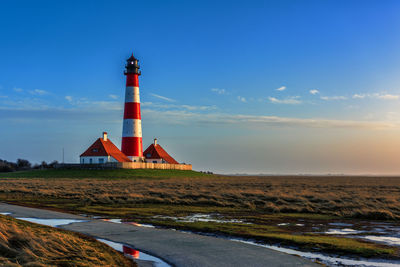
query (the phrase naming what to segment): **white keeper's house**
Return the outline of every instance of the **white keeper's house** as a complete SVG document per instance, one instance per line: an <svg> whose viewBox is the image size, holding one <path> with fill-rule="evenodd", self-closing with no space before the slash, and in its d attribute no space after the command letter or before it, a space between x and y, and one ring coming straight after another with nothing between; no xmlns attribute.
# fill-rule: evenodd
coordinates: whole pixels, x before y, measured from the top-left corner
<svg viewBox="0 0 400 267"><path fill-rule="evenodd" d="M96 140L85 152L80 155L80 164L99 164L111 162L130 162L131 160L124 154L108 139L107 132L103 132L103 137Z"/></svg>
<svg viewBox="0 0 400 267"><path fill-rule="evenodd" d="M103 132L103 137L96 140L85 152L80 155L80 164L99 164L113 162L132 162L129 158L114 145L108 137L107 132ZM180 164L172 157L157 143L157 139L154 139L154 143L149 146L143 153L146 162L151 163L157 163Z"/></svg>

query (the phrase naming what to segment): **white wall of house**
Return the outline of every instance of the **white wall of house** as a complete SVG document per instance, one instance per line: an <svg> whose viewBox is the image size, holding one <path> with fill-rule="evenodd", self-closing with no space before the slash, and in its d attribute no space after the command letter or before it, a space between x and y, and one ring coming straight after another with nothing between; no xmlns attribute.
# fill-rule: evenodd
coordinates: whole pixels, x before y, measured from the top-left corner
<svg viewBox="0 0 400 267"><path fill-rule="evenodd" d="M112 157L110 156L82 156L84 157L80 157L80 163L83 164L100 164L110 162L119 162Z"/></svg>

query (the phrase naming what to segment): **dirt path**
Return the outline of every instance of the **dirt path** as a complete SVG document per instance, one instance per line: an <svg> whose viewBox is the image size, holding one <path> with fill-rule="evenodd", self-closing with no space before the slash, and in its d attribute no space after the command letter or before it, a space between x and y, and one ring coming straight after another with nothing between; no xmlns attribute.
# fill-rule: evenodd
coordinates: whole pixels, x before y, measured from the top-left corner
<svg viewBox="0 0 400 267"><path fill-rule="evenodd" d="M119 224L97 220L93 220L80 216L52 211L24 207L0 203L0 212L11 212L13 217L30 217L44 219L68 219L89 220L85 222L73 223L59 227L66 229L86 234L91 236L125 244L156 257L160 258L174 266L267 266L271 267L278 266L321 266L299 257L248 244L228 240L220 238L191 234L172 230L141 227L123 224Z"/></svg>

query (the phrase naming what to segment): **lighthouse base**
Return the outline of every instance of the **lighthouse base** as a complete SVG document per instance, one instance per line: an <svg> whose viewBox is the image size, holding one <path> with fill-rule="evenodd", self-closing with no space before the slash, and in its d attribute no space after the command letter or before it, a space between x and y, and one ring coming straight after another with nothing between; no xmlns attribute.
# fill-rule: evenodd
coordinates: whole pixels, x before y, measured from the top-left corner
<svg viewBox="0 0 400 267"><path fill-rule="evenodd" d="M128 156L129 159L133 162L145 162L145 157Z"/></svg>

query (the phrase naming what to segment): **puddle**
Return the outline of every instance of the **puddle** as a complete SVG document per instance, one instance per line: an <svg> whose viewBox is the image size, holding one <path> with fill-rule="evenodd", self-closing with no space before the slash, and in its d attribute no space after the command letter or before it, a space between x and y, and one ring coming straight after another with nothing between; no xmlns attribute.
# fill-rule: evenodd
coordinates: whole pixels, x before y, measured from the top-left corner
<svg viewBox="0 0 400 267"><path fill-rule="evenodd" d="M0 212L1 215L10 215L13 213L7 212Z"/></svg>
<svg viewBox="0 0 400 267"><path fill-rule="evenodd" d="M400 238L396 237L386 236L374 236L370 235L368 236L364 236L361 238L371 241L373 241L390 245L400 246Z"/></svg>
<svg viewBox="0 0 400 267"><path fill-rule="evenodd" d="M101 220L114 223L123 224L128 224L141 227L155 228L155 226L148 224L139 224L141 223L131 222L127 221L127 222L121 220L123 219L101 219Z"/></svg>
<svg viewBox="0 0 400 267"><path fill-rule="evenodd" d="M280 226L286 226L290 224L288 223L280 223L276 225Z"/></svg>
<svg viewBox="0 0 400 267"><path fill-rule="evenodd" d="M154 262L156 267L171 267L171 265L170 265L164 261L158 258L145 253L138 250L136 250L128 246L115 242L103 239L97 239L97 240L106 244L116 250L124 253L124 255L130 258Z"/></svg>
<svg viewBox="0 0 400 267"><path fill-rule="evenodd" d="M338 226L342 226L346 227L353 226L353 224L347 223L335 222L333 223L328 223L329 225Z"/></svg>
<svg viewBox="0 0 400 267"><path fill-rule="evenodd" d="M233 223L252 224L241 220L235 219L221 219L216 217L220 214L194 214L189 216L181 217L163 216L159 215L153 216L153 218L164 219L168 219L181 222L207 222L226 223Z"/></svg>
<svg viewBox="0 0 400 267"><path fill-rule="evenodd" d="M313 260L317 260L329 266L347 266L380 267L396 267L400 266L400 261L384 261L374 260L376 261L368 260L356 260L352 259L340 258L329 256L324 255L319 253L315 253L298 251L293 249L274 246L256 243L256 242L238 239L230 239L230 240L263 247L282 252L293 255L297 255L305 258Z"/></svg>
<svg viewBox="0 0 400 267"><path fill-rule="evenodd" d="M365 231L361 231L348 228L343 228L345 229L330 229L327 231L323 233L327 234L344 235L358 234L363 232Z"/></svg>
<svg viewBox="0 0 400 267"><path fill-rule="evenodd" d="M34 223L45 225L49 226L56 227L64 225L67 225L72 223L87 222L87 220L67 219L46 219L32 218L16 217L16 219L22 220Z"/></svg>

